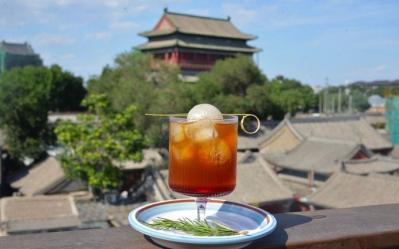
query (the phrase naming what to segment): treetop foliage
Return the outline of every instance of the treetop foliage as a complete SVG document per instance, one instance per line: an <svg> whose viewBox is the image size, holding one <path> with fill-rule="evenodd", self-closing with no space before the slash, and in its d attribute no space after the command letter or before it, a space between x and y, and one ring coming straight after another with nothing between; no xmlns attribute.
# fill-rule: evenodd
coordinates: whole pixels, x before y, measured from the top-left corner
<svg viewBox="0 0 399 249"><path fill-rule="evenodd" d="M136 51L120 54L115 60L115 66L105 68L100 76L91 79L88 84L89 94L104 93L115 110L121 110L132 103L136 104L138 114L135 119L136 128L149 136L156 146L166 146L167 121L162 119L144 116L144 113L186 113L194 105L200 103L209 103L215 105L224 113L248 112L257 114L264 119L270 117L278 119L283 117L288 112L294 113L300 110L307 111L315 106L315 96L312 89L298 81L289 79L279 76L274 79L270 80L265 76L248 56L242 55L227 59L218 61L210 71L199 74L199 82L191 83L183 82L179 76L179 69L175 66L159 62L154 63L150 56Z"/></svg>
<svg viewBox="0 0 399 249"><path fill-rule="evenodd" d="M84 100L82 104L88 108L89 113L78 115L78 123L64 122L59 123L55 130L59 143L66 147L65 153L61 155L62 166L70 177L83 180L93 187L106 188L114 189L120 187L122 180L122 174L120 168L121 163L127 161L141 161L143 156L142 149L148 146L148 140L135 128L134 121L137 109L135 105L130 105L121 111L115 112L111 107L105 95L101 94L99 95L93 94Z"/></svg>
<svg viewBox="0 0 399 249"><path fill-rule="evenodd" d="M40 157L44 150L48 131L47 128L47 116L50 94L52 75L50 71L45 68L28 67L21 69L14 69L3 74L0 80L0 121L6 136L6 142L12 155L18 156L26 156L34 158Z"/></svg>
<svg viewBox="0 0 399 249"><path fill-rule="evenodd" d="M49 68L28 66L23 68L16 68L6 72L0 77L0 124L5 133L9 152L16 157L29 157L35 159L42 157L47 146L50 142L50 130L47 123L47 116L49 111L75 111L81 109L80 103L86 93L82 78L76 77L72 74L62 70L59 66L55 65Z"/></svg>
<svg viewBox="0 0 399 249"><path fill-rule="evenodd" d="M83 78L75 76L71 73L67 71L62 70L60 66L56 65L52 65L49 69L52 75L52 78L50 92L50 104L49 109L56 112L75 111L79 111L83 109L81 105L80 105L82 100L86 95L87 91L83 85Z"/></svg>

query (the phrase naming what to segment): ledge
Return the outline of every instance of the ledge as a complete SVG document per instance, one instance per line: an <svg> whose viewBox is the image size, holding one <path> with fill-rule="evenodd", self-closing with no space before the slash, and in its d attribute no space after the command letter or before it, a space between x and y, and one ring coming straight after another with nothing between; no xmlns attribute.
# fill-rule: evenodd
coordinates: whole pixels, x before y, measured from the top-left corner
<svg viewBox="0 0 399 249"><path fill-rule="evenodd" d="M258 240L251 244L248 249L254 248L259 249L282 248L310 249L329 248L339 249L348 248L356 249L375 248L397 248L399 244L399 204L390 204L355 208L323 210L309 212L277 214L278 227L274 233L267 237ZM10 236L0 238L0 248L15 249L119 249L129 249L133 248L142 249L159 248L141 234L128 227L89 230Z"/></svg>

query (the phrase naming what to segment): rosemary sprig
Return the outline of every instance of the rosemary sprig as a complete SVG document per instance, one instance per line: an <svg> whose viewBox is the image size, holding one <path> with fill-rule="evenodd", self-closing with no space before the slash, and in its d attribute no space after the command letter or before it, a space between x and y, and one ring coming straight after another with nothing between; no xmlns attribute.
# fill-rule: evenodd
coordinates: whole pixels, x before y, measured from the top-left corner
<svg viewBox="0 0 399 249"><path fill-rule="evenodd" d="M202 221L197 220L193 220L186 218L181 218L177 220L173 220L159 217L153 220L152 223L147 223L145 224L155 229L171 231L175 230L180 231L197 236L228 236L242 234L246 234L248 231L237 231L218 223L213 222L210 225L206 220Z"/></svg>

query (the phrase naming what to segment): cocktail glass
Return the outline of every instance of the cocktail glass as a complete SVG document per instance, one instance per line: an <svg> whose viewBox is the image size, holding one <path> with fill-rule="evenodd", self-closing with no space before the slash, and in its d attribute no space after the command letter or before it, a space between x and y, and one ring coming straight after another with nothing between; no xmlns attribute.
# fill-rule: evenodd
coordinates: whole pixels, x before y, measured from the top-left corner
<svg viewBox="0 0 399 249"><path fill-rule="evenodd" d="M197 216L198 220L204 220L207 200L208 197L213 197L226 195L233 191L236 185L237 124L238 118L235 116L226 116L221 120L203 119L195 121L187 121L186 118L170 117L169 138L169 186L171 190L188 196L196 197L197 211Z"/></svg>

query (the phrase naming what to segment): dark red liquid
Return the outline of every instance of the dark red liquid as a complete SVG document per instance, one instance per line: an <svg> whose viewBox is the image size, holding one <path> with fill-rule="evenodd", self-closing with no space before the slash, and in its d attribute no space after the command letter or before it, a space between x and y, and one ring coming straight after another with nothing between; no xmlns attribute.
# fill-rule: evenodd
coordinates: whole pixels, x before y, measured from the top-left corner
<svg viewBox="0 0 399 249"><path fill-rule="evenodd" d="M237 135L237 123L217 123L202 120L197 122L183 123L171 122L170 126L169 147L169 187L174 191L192 196L214 196L226 194L234 190L236 183L236 157Z"/></svg>

